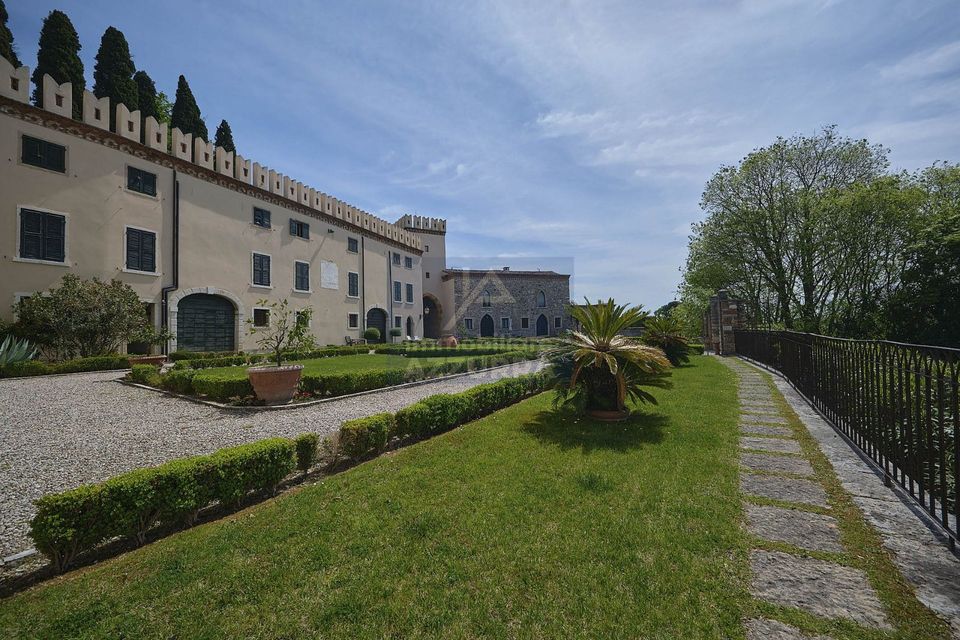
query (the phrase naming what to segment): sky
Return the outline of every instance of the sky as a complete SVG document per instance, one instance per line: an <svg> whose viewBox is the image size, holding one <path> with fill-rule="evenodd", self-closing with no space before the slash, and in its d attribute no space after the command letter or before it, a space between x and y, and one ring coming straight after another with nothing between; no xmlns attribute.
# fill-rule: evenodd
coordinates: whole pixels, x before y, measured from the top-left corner
<svg viewBox="0 0 960 640"><path fill-rule="evenodd" d="M890 149L891 170L916 170L938 161L960 162L960 4L955 0L854 0L495 1L380 2L368 1L181 2L145 3L110 1L6 0L17 50L24 63L34 68L41 21L53 9L65 10L78 30L89 89L100 36L110 24L126 34L137 68L145 70L172 99L179 73L187 77L211 134L223 117L230 122L239 154L389 220L408 213L446 218L448 266L558 269L572 273L572 297L611 298L653 309L675 298L692 223L704 218L698 202L705 183L716 171L784 135L811 134L827 124Z"/></svg>

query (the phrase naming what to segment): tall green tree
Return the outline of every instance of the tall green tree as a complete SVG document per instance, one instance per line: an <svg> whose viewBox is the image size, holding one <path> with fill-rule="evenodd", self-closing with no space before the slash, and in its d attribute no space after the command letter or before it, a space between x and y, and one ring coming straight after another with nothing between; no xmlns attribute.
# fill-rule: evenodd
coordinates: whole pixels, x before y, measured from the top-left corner
<svg viewBox="0 0 960 640"><path fill-rule="evenodd" d="M234 143L230 126L226 120L222 120L215 133L215 139L214 144L225 149L227 152L235 152L236 150Z"/></svg>
<svg viewBox="0 0 960 640"><path fill-rule="evenodd" d="M906 264L899 289L892 297L886 311L890 326L889 338L901 341L960 348L960 270L960 165L934 165L920 174L916 180L924 195L917 233L906 252Z"/></svg>
<svg viewBox="0 0 960 640"><path fill-rule="evenodd" d="M199 108L190 88L184 76L180 75L178 81L175 100L172 110L170 124L171 128L178 128L184 133L188 133L208 141L208 133Z"/></svg>
<svg viewBox="0 0 960 640"><path fill-rule="evenodd" d="M15 51L14 42L12 33L7 25L8 17L8 13L5 7L3 0L0 0L0 56L8 60L15 68L19 68L22 64Z"/></svg>
<svg viewBox="0 0 960 640"><path fill-rule="evenodd" d="M866 141L844 138L831 126L814 135L779 138L770 146L754 151L736 166L722 167L706 185L701 204L708 217L693 228L684 286L694 291L714 291L724 287L750 304L757 319L800 330L829 331L845 307L847 315L859 313L857 306L877 282L859 283L861 271L880 272L885 253L870 250L870 242L881 241L887 246L896 246L907 223L897 217L898 184L883 181L888 163L886 149ZM857 207L845 206L842 199L854 185L874 185L860 196ZM877 223L893 225L877 229Z"/></svg>
<svg viewBox="0 0 960 640"><path fill-rule="evenodd" d="M130 53L128 44L122 32L110 25L104 32L96 58L93 93L97 98L108 97L110 101L110 125L112 130L116 131L116 105L123 103L131 112L139 109L139 93L138 86L133 77L136 70Z"/></svg>
<svg viewBox="0 0 960 640"><path fill-rule="evenodd" d="M134 73L133 80L137 87L138 101L138 107L141 113L142 121L149 117L153 117L159 121L157 99L157 93L155 84L151 77L144 71L140 70Z"/></svg>
<svg viewBox="0 0 960 640"><path fill-rule="evenodd" d="M40 34L37 63L32 75L34 87L32 98L35 105L42 106L43 102L42 78L47 73L58 83L72 82L72 110L74 119L80 119L82 112L82 98L85 88L84 67L79 55L81 46L77 32L66 14L58 10L54 10L44 19Z"/></svg>

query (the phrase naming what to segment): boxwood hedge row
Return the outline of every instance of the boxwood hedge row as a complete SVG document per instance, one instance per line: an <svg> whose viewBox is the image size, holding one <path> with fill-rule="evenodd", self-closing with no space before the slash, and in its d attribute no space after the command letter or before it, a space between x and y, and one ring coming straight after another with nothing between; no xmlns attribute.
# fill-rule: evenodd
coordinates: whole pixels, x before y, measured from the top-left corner
<svg viewBox="0 0 960 640"><path fill-rule="evenodd" d="M32 376L125 369L129 368L129 362L126 356L116 355L109 356L97 356L57 362L48 362L33 360L0 366L0 378Z"/></svg>
<svg viewBox="0 0 960 640"><path fill-rule="evenodd" d="M171 461L160 466L132 471L103 482L44 496L36 501L37 512L30 524L30 535L39 551L48 557L59 571L65 569L76 555L101 543L118 537L133 538L143 544L148 530L159 524L193 524L200 510L216 501L229 508L238 506L249 493L255 491L275 491L278 484L296 468L306 470L315 462L318 437L314 434L305 434L296 439L274 438L220 450L212 454Z"/></svg>

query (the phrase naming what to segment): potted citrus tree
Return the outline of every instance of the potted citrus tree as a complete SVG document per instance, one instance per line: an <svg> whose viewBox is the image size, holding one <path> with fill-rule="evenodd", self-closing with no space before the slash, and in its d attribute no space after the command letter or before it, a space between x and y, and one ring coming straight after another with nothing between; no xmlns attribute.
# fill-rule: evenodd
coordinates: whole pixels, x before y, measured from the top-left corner
<svg viewBox="0 0 960 640"><path fill-rule="evenodd" d="M622 331L645 319L646 315L642 308L617 304L612 300L571 307L571 314L579 324L580 329L557 339L556 345L545 353L545 357L551 362L558 405L567 405L596 419L612 421L623 420L628 416L627 401L655 402L655 398L643 387L650 386L665 386L670 364L663 351L621 335Z"/></svg>
<svg viewBox="0 0 960 640"><path fill-rule="evenodd" d="M251 335L257 336L257 344L260 349L271 353L270 364L247 368L248 376L257 398L267 403L283 403L292 400L298 389L303 367L299 364L283 364L285 351L301 351L304 344L313 340L308 331L309 321L312 311L309 307L296 313L292 312L286 299L278 302L259 301L258 306L269 309L268 322L267 327L255 327L249 319Z"/></svg>

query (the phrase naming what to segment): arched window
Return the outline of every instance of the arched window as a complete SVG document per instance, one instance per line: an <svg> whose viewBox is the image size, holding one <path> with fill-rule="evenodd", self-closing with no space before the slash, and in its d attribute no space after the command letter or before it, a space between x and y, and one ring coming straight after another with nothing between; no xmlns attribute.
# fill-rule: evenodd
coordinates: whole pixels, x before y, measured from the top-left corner
<svg viewBox="0 0 960 640"><path fill-rule="evenodd" d="M482 294L482 307L491 307L491 295L489 291L485 290Z"/></svg>
<svg viewBox="0 0 960 640"><path fill-rule="evenodd" d="M537 293L537 307L541 308L546 307L546 301L545 294L542 290Z"/></svg>

